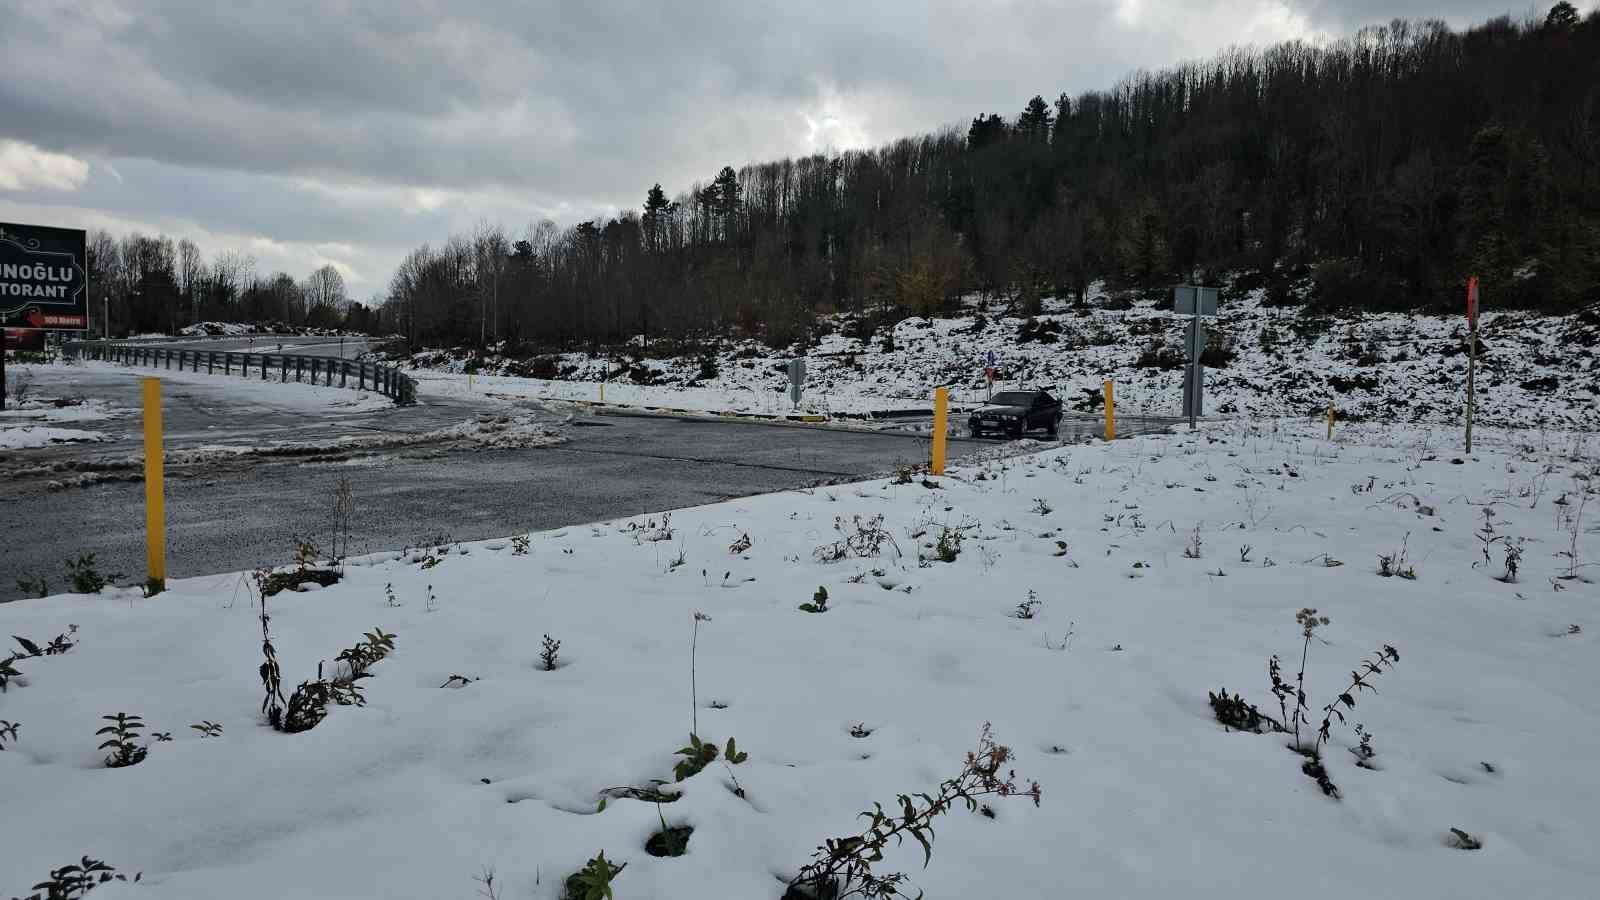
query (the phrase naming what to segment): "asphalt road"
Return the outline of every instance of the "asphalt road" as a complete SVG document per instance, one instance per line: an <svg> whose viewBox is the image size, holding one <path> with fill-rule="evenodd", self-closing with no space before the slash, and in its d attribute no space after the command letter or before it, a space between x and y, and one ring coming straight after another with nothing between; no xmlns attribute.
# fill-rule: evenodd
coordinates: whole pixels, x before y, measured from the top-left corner
<svg viewBox="0 0 1600 900"><path fill-rule="evenodd" d="M528 449L461 449L449 443L304 457L250 456L167 465L168 575L177 578L289 563L296 536L326 544L334 485L348 476L356 496L352 549L357 552L498 536L602 520L891 472L897 464L926 461L930 441L925 431L862 431L651 415L572 415L565 409L515 405L477 398L428 398L412 408L378 404L352 410L343 404L357 392L324 388L318 400L301 385L275 385L254 391L223 377L195 376L163 383L166 446L169 451L223 445L262 447L284 441L325 443L345 435L415 435L490 414L528 416L566 438L559 446ZM67 559L94 552L101 570L137 583L144 572L143 484L121 480L51 491L56 473L40 474L41 465L71 466L69 474L120 459L124 476L138 473L126 460L138 450L138 378L148 370L83 367L38 367L34 386L39 396L82 395L110 400L123 414L108 420L69 423L72 427L103 431L111 441L0 453L0 601L19 597L18 577L44 575L60 591ZM1099 436L1098 418L1068 417L1060 438L1070 442ZM1006 442L951 440L952 460ZM1166 427L1166 422L1123 420L1119 430L1130 433Z"/></svg>
<svg viewBox="0 0 1600 900"><path fill-rule="evenodd" d="M175 474L167 480L170 577L183 577L289 562L297 534L326 543L332 494L340 477L350 478L356 495L353 548L356 552L418 545L444 539L471 540L612 518L881 473L925 456L927 440L914 435L864 433L671 418L609 416L580 419L561 427L569 442L553 448L514 450L409 449L329 463L274 459ZM0 563L0 600L17 598L16 578L40 573L60 585L64 559L93 551L102 571L124 573L133 581L143 572L143 485L114 483L56 492L0 490L0 519L8 523ZM958 442L957 455L974 447Z"/></svg>

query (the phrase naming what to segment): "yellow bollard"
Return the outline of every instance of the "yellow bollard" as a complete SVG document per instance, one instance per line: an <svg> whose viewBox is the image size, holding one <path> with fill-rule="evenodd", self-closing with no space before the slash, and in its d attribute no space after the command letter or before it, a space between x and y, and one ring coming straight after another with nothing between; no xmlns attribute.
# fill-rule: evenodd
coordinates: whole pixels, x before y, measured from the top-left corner
<svg viewBox="0 0 1600 900"><path fill-rule="evenodd" d="M603 381L599 383L599 402L603 403L605 402L604 393L605 382Z"/></svg>
<svg viewBox="0 0 1600 900"><path fill-rule="evenodd" d="M935 411L933 431L932 456L930 470L932 475L943 475L946 452L946 439L948 427L948 390L940 386L935 393Z"/></svg>
<svg viewBox="0 0 1600 900"><path fill-rule="evenodd" d="M166 559L164 497L164 454L160 379L146 376L143 381L146 521L147 531L148 590L152 595L165 589Z"/></svg>
<svg viewBox="0 0 1600 900"><path fill-rule="evenodd" d="M1103 391L1105 415L1104 438L1108 442L1115 439L1115 420L1113 386L1112 380L1104 380L1103 385Z"/></svg>
<svg viewBox="0 0 1600 900"><path fill-rule="evenodd" d="M1333 428L1335 413L1334 404L1330 401L1327 408L1327 439L1331 441L1333 434Z"/></svg>

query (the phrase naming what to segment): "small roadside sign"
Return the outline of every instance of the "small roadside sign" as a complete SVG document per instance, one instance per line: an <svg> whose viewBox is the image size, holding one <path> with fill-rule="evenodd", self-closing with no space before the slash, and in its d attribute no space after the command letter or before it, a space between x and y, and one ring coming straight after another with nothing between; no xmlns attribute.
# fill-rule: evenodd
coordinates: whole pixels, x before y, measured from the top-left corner
<svg viewBox="0 0 1600 900"><path fill-rule="evenodd" d="M1177 314L1207 316L1217 316L1218 288L1188 285L1181 285L1174 288L1174 309Z"/></svg>
<svg viewBox="0 0 1600 900"><path fill-rule="evenodd" d="M800 403L806 371L805 359L802 357L791 360L787 365L787 372L791 385L790 393L792 402L796 407Z"/></svg>

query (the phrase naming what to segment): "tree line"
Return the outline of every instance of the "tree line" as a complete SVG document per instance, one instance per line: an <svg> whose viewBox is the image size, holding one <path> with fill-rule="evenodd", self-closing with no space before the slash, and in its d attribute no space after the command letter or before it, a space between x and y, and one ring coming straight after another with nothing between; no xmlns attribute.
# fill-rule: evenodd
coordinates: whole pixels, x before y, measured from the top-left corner
<svg viewBox="0 0 1600 900"><path fill-rule="evenodd" d="M194 241L134 233L119 237L99 228L86 236L91 319L109 315L109 335L172 333L199 321L277 323L295 327L330 328L369 331L377 324L375 310L350 300L342 275L333 265L324 265L300 281L285 272L258 275L254 258L231 250L215 254L209 262Z"/></svg>
<svg viewBox="0 0 1600 900"><path fill-rule="evenodd" d="M380 318L415 342L469 343L503 338L566 346L642 334L692 340L736 328L787 344L820 312L853 311L873 320L940 311L965 292L982 291L1028 313L1049 293L1081 297L1096 279L1122 290L1155 291L1182 279L1267 289L1270 303L1310 302L1325 308L1455 309L1468 274L1480 275L1485 303L1563 312L1600 300L1600 12L1582 17L1565 1L1537 20L1499 18L1458 33L1440 22L1394 22L1323 47L1295 41L1129 76L1109 90L1031 100L1017 117L980 114L964 132L948 129L866 150L730 167L670 199L657 183L640 210L563 229L544 221L515 236L491 226L412 252L395 274Z"/></svg>

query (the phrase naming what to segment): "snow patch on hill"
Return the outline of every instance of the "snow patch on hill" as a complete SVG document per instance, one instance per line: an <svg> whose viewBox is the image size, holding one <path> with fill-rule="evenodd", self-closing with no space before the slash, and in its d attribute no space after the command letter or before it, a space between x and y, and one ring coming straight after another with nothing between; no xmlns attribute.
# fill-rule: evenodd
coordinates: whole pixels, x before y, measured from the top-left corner
<svg viewBox="0 0 1600 900"><path fill-rule="evenodd" d="M976 405L985 398L984 369L992 353L1000 376L995 388L1046 387L1078 410L1097 410L1102 380L1113 379L1119 407L1129 412L1178 415L1181 403L1183 332L1188 321L1147 301L1106 305L1107 297L1094 293L1085 307L1050 299L1036 320L981 314L972 302L967 316L937 319L909 318L864 340L850 335L849 319L836 316L823 324L833 330L808 351L808 375L801 409L811 412L855 412L877 409L927 408L934 387L951 385L957 404ZM1225 348L1207 371L1207 413L1227 417L1321 416L1331 401L1343 417L1384 422L1460 423L1464 414L1466 357L1464 319L1395 313L1318 316L1262 305L1262 291L1226 302L1208 326L1211 346ZM507 393L596 399L595 383L611 375L608 396L617 401L759 412L790 409L784 365L794 354L745 341L726 344L708 356L626 359L572 353L522 360L437 350L418 353L412 364L442 375L497 375L507 379L496 386ZM1600 426L1600 310L1555 318L1515 312L1485 314L1480 335L1477 422L1494 426L1592 429Z"/></svg>

